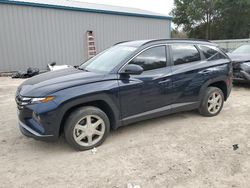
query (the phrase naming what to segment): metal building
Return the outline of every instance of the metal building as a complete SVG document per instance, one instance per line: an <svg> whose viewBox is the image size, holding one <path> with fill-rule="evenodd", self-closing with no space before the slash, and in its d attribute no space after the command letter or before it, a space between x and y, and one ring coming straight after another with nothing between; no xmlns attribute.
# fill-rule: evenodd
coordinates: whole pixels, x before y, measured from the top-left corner
<svg viewBox="0 0 250 188"><path fill-rule="evenodd" d="M94 32L97 52L99 52L112 45L120 41L159 38L170 38L170 33L171 17L151 12L138 9L103 5L62 0L0 0L0 72L5 72L25 69L28 67L36 67L42 69L46 69L47 64L53 62L60 64L78 65L87 58L87 43L86 32L90 31Z"/></svg>

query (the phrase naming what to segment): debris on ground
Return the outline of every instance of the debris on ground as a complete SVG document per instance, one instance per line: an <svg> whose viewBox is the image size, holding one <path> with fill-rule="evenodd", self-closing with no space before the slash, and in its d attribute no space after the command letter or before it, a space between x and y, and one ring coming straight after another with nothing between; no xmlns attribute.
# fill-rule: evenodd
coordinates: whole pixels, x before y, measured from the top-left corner
<svg viewBox="0 0 250 188"><path fill-rule="evenodd" d="M60 70L72 67L73 66L67 65L56 65L56 62L53 62L47 65L47 69L50 71Z"/></svg>
<svg viewBox="0 0 250 188"><path fill-rule="evenodd" d="M131 183L128 183L127 186L127 188L141 188L140 185L135 185Z"/></svg>
<svg viewBox="0 0 250 188"><path fill-rule="evenodd" d="M93 154L96 154L97 150L98 149L94 147L91 151Z"/></svg>
<svg viewBox="0 0 250 188"><path fill-rule="evenodd" d="M49 71L53 71L69 68L74 66L68 65L56 65L56 62L54 62L47 65L47 70L43 71L41 71L37 68L34 68L30 67L25 71L21 71L15 72L10 76L13 78L29 78L39 74L42 73Z"/></svg>
<svg viewBox="0 0 250 188"><path fill-rule="evenodd" d="M233 146L233 150L237 150L239 148L238 144L234 144Z"/></svg>
<svg viewBox="0 0 250 188"><path fill-rule="evenodd" d="M29 78L39 74L39 69L37 68L33 68L29 67L26 71L19 71L15 73L13 73L11 77L14 78Z"/></svg>

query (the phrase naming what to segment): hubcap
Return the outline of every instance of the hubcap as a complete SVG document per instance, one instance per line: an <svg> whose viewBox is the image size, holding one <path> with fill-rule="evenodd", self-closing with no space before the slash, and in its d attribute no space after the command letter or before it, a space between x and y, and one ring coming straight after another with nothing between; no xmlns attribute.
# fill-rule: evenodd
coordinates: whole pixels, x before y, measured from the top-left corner
<svg viewBox="0 0 250 188"><path fill-rule="evenodd" d="M210 96L208 100L208 110L211 114L215 114L220 110L222 103L222 98L221 94L217 92L213 92Z"/></svg>
<svg viewBox="0 0 250 188"><path fill-rule="evenodd" d="M84 146L92 146L99 142L102 138L104 134L105 130L105 124L103 120L103 119L98 116L94 115L87 115L79 120L75 126L74 128L73 135L74 139L79 145Z"/></svg>

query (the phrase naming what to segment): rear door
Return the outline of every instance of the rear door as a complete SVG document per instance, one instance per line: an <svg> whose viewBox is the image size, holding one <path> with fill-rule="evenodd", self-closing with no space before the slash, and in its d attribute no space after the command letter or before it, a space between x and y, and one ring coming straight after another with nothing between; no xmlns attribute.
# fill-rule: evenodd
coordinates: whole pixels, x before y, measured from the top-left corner
<svg viewBox="0 0 250 188"><path fill-rule="evenodd" d="M173 108L178 105L179 107L193 103L198 101L199 92L201 87L204 82L204 78L199 72L201 69L201 65L205 63L203 62L204 58L203 56L195 45L187 43L176 43L170 45L171 58L172 68L172 81L173 85L172 94Z"/></svg>
<svg viewBox="0 0 250 188"><path fill-rule="evenodd" d="M228 63L227 57L220 52L216 47L200 44L196 45L187 43L178 43L170 45L171 59L172 70L173 78L172 76L173 88L172 99L173 103L172 108L192 104L196 105L199 100L199 96L201 89L207 82L219 77L221 75L225 74L226 67Z"/></svg>

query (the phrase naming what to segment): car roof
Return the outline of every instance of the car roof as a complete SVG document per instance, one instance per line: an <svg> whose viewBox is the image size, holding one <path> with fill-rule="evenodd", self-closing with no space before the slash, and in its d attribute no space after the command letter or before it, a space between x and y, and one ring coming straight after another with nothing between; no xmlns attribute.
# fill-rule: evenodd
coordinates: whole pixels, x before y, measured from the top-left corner
<svg viewBox="0 0 250 188"><path fill-rule="evenodd" d="M183 43L198 44L209 45L216 46L218 45L207 40L191 39L152 39L150 40L142 40L130 41L126 41L118 43L116 44L118 45L131 46L135 47L148 46L157 44L166 43Z"/></svg>

